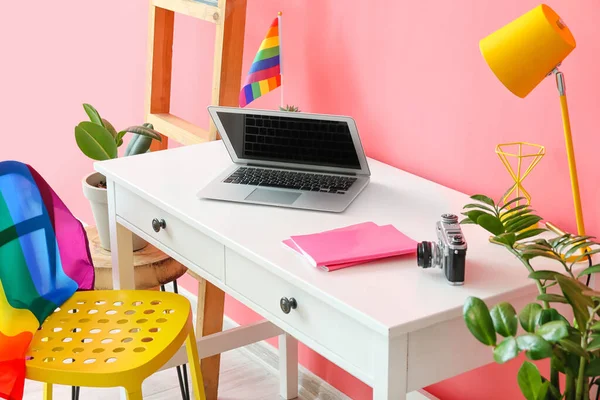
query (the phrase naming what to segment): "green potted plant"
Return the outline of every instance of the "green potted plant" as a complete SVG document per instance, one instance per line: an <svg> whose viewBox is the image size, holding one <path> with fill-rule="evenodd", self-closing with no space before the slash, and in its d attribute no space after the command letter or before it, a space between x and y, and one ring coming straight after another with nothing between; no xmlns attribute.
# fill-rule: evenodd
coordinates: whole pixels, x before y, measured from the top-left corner
<svg viewBox="0 0 600 400"><path fill-rule="evenodd" d="M82 121L75 128L75 137L78 147L85 155L94 160L105 160L118 158L118 149L123 143L123 137L128 133L134 133L123 155L130 156L145 153L149 151L152 140L162 141L160 134L154 130L152 124L145 124L141 126L132 126L118 132L109 121L101 117L97 110L89 104L83 104L84 109L90 121ZM110 237L108 225L108 213L106 179L102 174L95 172L86 176L82 181L84 195L89 200L102 247L110 251ZM133 251L146 247L147 243L137 235L133 235Z"/></svg>
<svg viewBox="0 0 600 400"><path fill-rule="evenodd" d="M301 112L299 108L297 106L291 105L286 105L285 107L281 107L280 105L280 111L295 112Z"/></svg>
<svg viewBox="0 0 600 400"><path fill-rule="evenodd" d="M591 256L600 252L600 245L590 236L580 236L562 232L552 234L536 226L542 219L526 204L517 205L523 198L515 199L503 204L497 204L489 197L475 194L473 203L465 205L463 224L477 224L492 234L490 240L493 244L502 246L520 260L535 283L539 292L536 298L518 313L511 304L504 302L496 305L490 310L483 300L474 297L468 298L462 313L467 326L474 337L482 343L493 348L493 357L496 362L502 364L516 357L523 351L529 360L550 359L551 369L550 376L544 377L533 363L524 361L518 373L517 380L524 398L528 400L589 400L594 385L600 384L600 328L600 292L594 291L581 281L600 271L600 264L593 265ZM533 259L543 259L558 264L561 272L534 269L532 263ZM574 319L571 323L553 306L558 303L565 304L573 311ZM576 264L582 261L588 261L587 267L577 273ZM518 333L519 324L523 331Z"/></svg>

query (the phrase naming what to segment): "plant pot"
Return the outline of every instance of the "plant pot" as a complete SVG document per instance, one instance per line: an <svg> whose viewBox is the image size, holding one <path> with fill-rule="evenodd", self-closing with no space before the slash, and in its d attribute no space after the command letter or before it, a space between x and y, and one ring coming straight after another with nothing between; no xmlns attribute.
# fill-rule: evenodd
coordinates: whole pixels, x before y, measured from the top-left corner
<svg viewBox="0 0 600 400"><path fill-rule="evenodd" d="M82 183L84 196L89 200L96 225L100 239L101 246L106 250L110 251L110 234L108 218L107 189L98 187L99 182L106 182L105 178L102 174L95 172L85 177ZM137 235L133 234L133 250L136 251L145 247L148 243Z"/></svg>

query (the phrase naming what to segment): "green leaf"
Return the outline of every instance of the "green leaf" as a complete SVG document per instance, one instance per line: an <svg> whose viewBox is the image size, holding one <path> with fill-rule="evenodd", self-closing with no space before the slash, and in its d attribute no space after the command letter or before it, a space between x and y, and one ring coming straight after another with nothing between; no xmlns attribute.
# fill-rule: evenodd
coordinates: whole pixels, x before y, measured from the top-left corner
<svg viewBox="0 0 600 400"><path fill-rule="evenodd" d="M549 322L554 321L562 321L567 324L568 327L569 323L568 320L561 315L556 309L552 308L547 308L549 309L543 309L540 313L539 319L538 321L538 325L543 325Z"/></svg>
<svg viewBox="0 0 600 400"><path fill-rule="evenodd" d="M466 204L463 208L464 210L475 209L488 213L492 215L496 215L496 214L495 210L485 205L481 204L469 203L470 204Z"/></svg>
<svg viewBox="0 0 600 400"><path fill-rule="evenodd" d="M84 102L83 107L91 122L97 125L103 126L104 127L102 120L99 113L98 112L92 105L85 103Z"/></svg>
<svg viewBox="0 0 600 400"><path fill-rule="evenodd" d="M583 350L583 348L578 344L573 342L573 341L565 339L563 339L558 341L558 343L562 346L564 350L575 355L579 357L583 357L589 360L589 354Z"/></svg>
<svg viewBox="0 0 600 400"><path fill-rule="evenodd" d="M515 239L515 234L513 233L504 233L502 234L494 237L495 241L503 244L511 248L513 247L516 240Z"/></svg>
<svg viewBox="0 0 600 400"><path fill-rule="evenodd" d="M528 250L540 250L549 252L553 253L554 251L550 244L546 242L539 240L535 240L537 241L519 244L518 249L523 251Z"/></svg>
<svg viewBox="0 0 600 400"><path fill-rule="evenodd" d="M152 138L150 137L137 134L133 136L128 145L125 152L125 156L131 156L146 153L150 149Z"/></svg>
<svg viewBox="0 0 600 400"><path fill-rule="evenodd" d="M551 280L556 280L555 276L557 273L556 271L544 270L538 270L540 271L535 271L529 274L528 278L532 279Z"/></svg>
<svg viewBox="0 0 600 400"><path fill-rule="evenodd" d="M551 396L547 397L548 400L561 400L564 398L563 397L560 392L554 385L550 384L549 387L549 391L551 392ZM546 399L542 399L540 400L544 400Z"/></svg>
<svg viewBox="0 0 600 400"><path fill-rule="evenodd" d="M571 236L570 234L566 234L564 235L550 239L549 241L552 245L554 247L560 246L562 242L569 239Z"/></svg>
<svg viewBox="0 0 600 400"><path fill-rule="evenodd" d="M532 360L538 360L550 357L552 356L552 345L541 337L537 335L533 334L525 334L517 337L517 344L519 349L525 351L528 358Z"/></svg>
<svg viewBox="0 0 600 400"><path fill-rule="evenodd" d="M523 210L528 209L531 207L529 205L525 204L514 207L514 208L511 209L506 211L502 214L503 218L510 218L510 215L520 211Z"/></svg>
<svg viewBox="0 0 600 400"><path fill-rule="evenodd" d="M134 133L139 135L146 136L158 141L162 141L162 138L159 132L158 132L153 129L143 126L132 126L125 129L126 132Z"/></svg>
<svg viewBox="0 0 600 400"><path fill-rule="evenodd" d="M537 367L533 364L527 361L525 361L519 370L517 376L518 384L523 395L527 400L537 400L537 395L540 390L542 383L541 376Z"/></svg>
<svg viewBox="0 0 600 400"><path fill-rule="evenodd" d="M565 259L569 258L572 255L577 251L581 249L585 249L587 247L591 247L589 246L593 243L586 241L583 242L578 244L570 248L564 255Z"/></svg>
<svg viewBox="0 0 600 400"><path fill-rule="evenodd" d="M571 263L571 265L573 265L579 262L583 259L588 257L592 255L600 253L600 248L596 248L596 249L589 251L576 257Z"/></svg>
<svg viewBox="0 0 600 400"><path fill-rule="evenodd" d="M519 218L526 215L531 213L535 211L534 210L530 208L526 208L519 211L510 213L504 213L500 215L502 222L506 225Z"/></svg>
<svg viewBox="0 0 600 400"><path fill-rule="evenodd" d="M489 232L497 236L504 233L504 227L500 220L496 217L488 214L480 215L477 220L477 224L481 226Z"/></svg>
<svg viewBox="0 0 600 400"><path fill-rule="evenodd" d="M490 206L495 209L495 202L490 198L484 195L478 194L471 196L471 199L473 199L484 203Z"/></svg>
<svg viewBox="0 0 600 400"><path fill-rule="evenodd" d="M487 213L481 210L471 210L463 213L462 214L466 216L472 221L476 223L478 217Z"/></svg>
<svg viewBox="0 0 600 400"><path fill-rule="evenodd" d="M566 249L578 244L588 241L588 239L592 239L595 237L591 236L586 236L568 235L566 239L565 240L561 240L556 246L556 247L559 251L557 252L562 253L563 253L567 251Z"/></svg>
<svg viewBox="0 0 600 400"><path fill-rule="evenodd" d="M536 236L543 233L547 231L547 229L541 228L535 228L537 229L532 229L524 231L521 232L516 235L516 241L518 241Z"/></svg>
<svg viewBox="0 0 600 400"><path fill-rule="evenodd" d="M596 358L592 360L591 360L587 366L586 366L584 374L589 377L594 377L600 375L600 358Z"/></svg>
<svg viewBox="0 0 600 400"><path fill-rule="evenodd" d="M536 330L536 334L540 336L547 341L551 342L555 342L561 339L565 338L569 335L568 328L568 324L562 321L552 321L542 325Z"/></svg>
<svg viewBox="0 0 600 400"><path fill-rule="evenodd" d="M492 346L496 346L496 333L494 329L494 325L487 306L481 299L473 297L468 297L463 309L463 317L468 328L475 338L485 345Z"/></svg>
<svg viewBox="0 0 600 400"><path fill-rule="evenodd" d="M559 261L561 261L561 258L555 254L550 251L546 250L543 250L526 248L521 251L522 256L527 259L531 259L537 257L543 257Z"/></svg>
<svg viewBox="0 0 600 400"><path fill-rule="evenodd" d="M500 209L500 210L504 210L505 209L511 205L519 201L528 200L524 197L516 197L505 203L504 203Z"/></svg>
<svg viewBox="0 0 600 400"><path fill-rule="evenodd" d="M582 290L582 295L589 297L591 297L600 298L600 292L592 290L584 290L583 292Z"/></svg>
<svg viewBox="0 0 600 400"><path fill-rule="evenodd" d="M555 302L569 304L569 303L565 297L559 295L553 294L541 294L537 296L537 300L548 302Z"/></svg>
<svg viewBox="0 0 600 400"><path fill-rule="evenodd" d="M536 400L546 400L546 397L550 386L550 382L548 381L546 381L542 383L536 395Z"/></svg>
<svg viewBox="0 0 600 400"><path fill-rule="evenodd" d="M493 355L495 362L499 364L502 364L518 356L518 352L517 343L514 337L506 337L500 344L494 348Z"/></svg>
<svg viewBox="0 0 600 400"><path fill-rule="evenodd" d="M586 348L587 353L588 352L592 352L597 350L600 349L600 337L596 337L590 342L588 344Z"/></svg>
<svg viewBox="0 0 600 400"><path fill-rule="evenodd" d="M77 144L81 151L87 156L95 160L103 160L112 159L117 157L117 147L111 135L106 128L91 122L84 121L75 127L75 136Z"/></svg>
<svg viewBox="0 0 600 400"><path fill-rule="evenodd" d="M521 219L521 218L511 223L506 225L506 231L513 232L519 232L531 227L538 223L542 218L536 215L530 215Z"/></svg>
<svg viewBox="0 0 600 400"><path fill-rule="evenodd" d="M531 333L534 332L539 319L542 308L540 304L536 303L529 303L519 314L519 320L521 325L524 330Z"/></svg>
<svg viewBox="0 0 600 400"><path fill-rule="evenodd" d="M115 138L115 142L120 146L119 142L120 143L122 144L123 138L127 133L128 132L124 130L119 132L118 132Z"/></svg>
<svg viewBox="0 0 600 400"><path fill-rule="evenodd" d="M101 120L103 125L109 132L112 136L114 138L116 138L117 134L116 130L112 124L107 120L103 118Z"/></svg>
<svg viewBox="0 0 600 400"><path fill-rule="evenodd" d="M513 306L506 302L502 302L493 307L490 312L494 327L497 333L504 337L507 337L516 335L518 326L518 320L516 312Z"/></svg>
<svg viewBox="0 0 600 400"><path fill-rule="evenodd" d="M467 218L462 219L460 222L461 225L470 224L475 224L477 223L471 220L471 219L467 217Z"/></svg>
<svg viewBox="0 0 600 400"><path fill-rule="evenodd" d="M587 321L589 318L589 314L588 307L592 308L594 305L592 299L581 294L582 290L579 282L575 281L571 278L566 277L558 274L556 277L562 292L571 306L580 331L583 332L585 329ZM587 287L583 286L586 290Z"/></svg>

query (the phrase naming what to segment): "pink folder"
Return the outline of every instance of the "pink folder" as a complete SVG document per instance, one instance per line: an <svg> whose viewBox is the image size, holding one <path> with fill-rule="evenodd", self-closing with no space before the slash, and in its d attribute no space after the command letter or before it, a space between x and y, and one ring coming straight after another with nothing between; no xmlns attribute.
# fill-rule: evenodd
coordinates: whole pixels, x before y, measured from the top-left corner
<svg viewBox="0 0 600 400"><path fill-rule="evenodd" d="M314 266L330 270L342 268L364 262L382 258L412 253L416 252L417 242L398 231L393 225L378 226L371 222L346 228L309 235L300 235L291 237L295 250L300 250L310 263Z"/></svg>
<svg viewBox="0 0 600 400"><path fill-rule="evenodd" d="M316 267L327 272L345 268L363 263L364 262L352 262L350 263L344 263L333 265L321 266ZM369 226L378 226L372 222L366 222L364 223L358 224L332 230L327 232L339 231L354 230L363 228ZM297 253L303 256L302 250L296 245L292 239L287 239L281 242Z"/></svg>

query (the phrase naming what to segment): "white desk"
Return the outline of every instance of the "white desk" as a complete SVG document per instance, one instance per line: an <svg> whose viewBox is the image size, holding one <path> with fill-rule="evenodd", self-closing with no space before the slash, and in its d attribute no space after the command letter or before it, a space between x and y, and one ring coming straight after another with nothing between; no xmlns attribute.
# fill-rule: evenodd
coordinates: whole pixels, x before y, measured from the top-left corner
<svg viewBox="0 0 600 400"><path fill-rule="evenodd" d="M459 213L468 196L370 159L372 182L346 211L340 214L316 212L196 199L196 191L231 164L221 141L205 144L97 163L96 170L107 176L115 288L133 288L133 275L131 264L131 231L141 236L265 318L264 322L199 339L200 356L205 357L280 334L282 396L293 399L297 394L297 339L374 388L374 400L405 400L407 393L491 362L491 351L471 337L462 320L462 307L467 296L478 296L493 304L499 301L511 301L519 309L536 291L525 270L506 250L488 243L488 236L480 227L464 226L468 243L466 284L460 288L448 285L441 270L423 270L417 267L415 257L397 258L329 273L315 269L279 242L293 234L311 233L367 221L394 225L416 240L435 240L435 223L444 212ZM279 302L282 297L295 297L299 306L288 314L282 313ZM156 234L150 222L155 218L166 220L166 228ZM167 365L184 361L183 355Z"/></svg>

